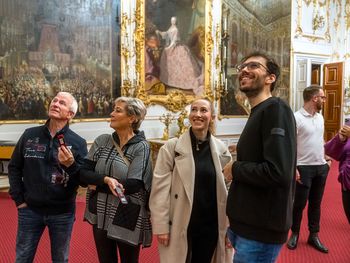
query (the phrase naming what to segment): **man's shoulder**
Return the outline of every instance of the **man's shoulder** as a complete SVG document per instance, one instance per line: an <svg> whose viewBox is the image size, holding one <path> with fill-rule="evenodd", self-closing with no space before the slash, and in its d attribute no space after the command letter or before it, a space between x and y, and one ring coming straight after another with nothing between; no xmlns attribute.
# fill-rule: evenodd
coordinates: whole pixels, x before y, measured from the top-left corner
<svg viewBox="0 0 350 263"><path fill-rule="evenodd" d="M45 125L39 125L41 126L36 126L28 128L27 127L23 133L25 135L31 135L35 134L34 135L39 133L43 131L44 128L45 130Z"/></svg>
<svg viewBox="0 0 350 263"><path fill-rule="evenodd" d="M66 132L65 131L65 136L69 136L70 137L76 141L80 143L86 143L86 140L78 134L69 128L68 128Z"/></svg>

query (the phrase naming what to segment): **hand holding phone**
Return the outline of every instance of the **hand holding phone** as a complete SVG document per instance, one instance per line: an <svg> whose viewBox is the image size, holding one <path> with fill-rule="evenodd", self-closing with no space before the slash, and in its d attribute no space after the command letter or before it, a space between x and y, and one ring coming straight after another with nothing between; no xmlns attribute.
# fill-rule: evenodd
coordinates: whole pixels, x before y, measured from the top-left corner
<svg viewBox="0 0 350 263"><path fill-rule="evenodd" d="M59 142L59 145L62 146L66 146L64 138L64 135L63 134L59 134L57 137Z"/></svg>
<svg viewBox="0 0 350 263"><path fill-rule="evenodd" d="M117 193L119 198L121 202L121 203L126 204L128 204L128 202L124 194L122 188L117 185L115 189L116 193Z"/></svg>

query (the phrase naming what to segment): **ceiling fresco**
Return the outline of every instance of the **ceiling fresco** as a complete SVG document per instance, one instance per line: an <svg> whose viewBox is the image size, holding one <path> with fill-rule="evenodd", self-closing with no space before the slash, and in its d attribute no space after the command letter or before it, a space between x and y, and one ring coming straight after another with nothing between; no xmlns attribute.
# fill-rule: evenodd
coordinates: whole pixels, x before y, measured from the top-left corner
<svg viewBox="0 0 350 263"><path fill-rule="evenodd" d="M258 19L263 25L267 25L283 17L290 15L291 11L291 0L238 0L238 2Z"/></svg>

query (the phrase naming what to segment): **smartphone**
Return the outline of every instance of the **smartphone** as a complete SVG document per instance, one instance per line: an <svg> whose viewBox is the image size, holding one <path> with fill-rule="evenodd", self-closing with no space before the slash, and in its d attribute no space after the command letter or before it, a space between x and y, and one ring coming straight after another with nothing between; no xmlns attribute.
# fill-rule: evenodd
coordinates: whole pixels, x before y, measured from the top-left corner
<svg viewBox="0 0 350 263"><path fill-rule="evenodd" d="M350 126L350 119L348 118L345 119L345 124L346 126Z"/></svg>
<svg viewBox="0 0 350 263"><path fill-rule="evenodd" d="M63 134L59 134L57 137L59 142L59 145L62 146L66 146L64 138L64 135Z"/></svg>
<svg viewBox="0 0 350 263"><path fill-rule="evenodd" d="M128 204L128 202L124 194L122 189L118 186L116 186L115 191L116 191L121 202L121 203L126 204Z"/></svg>

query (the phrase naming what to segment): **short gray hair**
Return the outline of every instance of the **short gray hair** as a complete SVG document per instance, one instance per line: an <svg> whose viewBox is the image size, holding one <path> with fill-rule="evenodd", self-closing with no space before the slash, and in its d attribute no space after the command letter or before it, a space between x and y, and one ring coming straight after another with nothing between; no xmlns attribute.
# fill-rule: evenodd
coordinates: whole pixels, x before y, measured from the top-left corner
<svg viewBox="0 0 350 263"><path fill-rule="evenodd" d="M78 109L78 103L74 96L71 93L62 91L60 92L57 93L59 94L63 94L61 95L67 96L71 98L72 102L70 106L70 111L74 113L73 118L76 114Z"/></svg>
<svg viewBox="0 0 350 263"><path fill-rule="evenodd" d="M141 100L137 98L127 97L120 97L115 100L115 103L119 102L123 102L126 104L125 109L126 111L128 116L135 116L136 120L132 125L133 130L138 130L141 124L144 119L147 112L147 110L144 104Z"/></svg>

